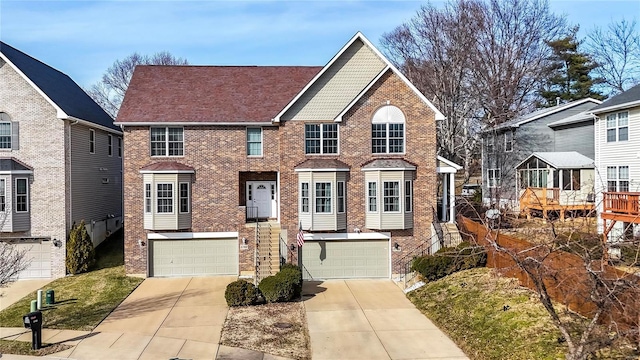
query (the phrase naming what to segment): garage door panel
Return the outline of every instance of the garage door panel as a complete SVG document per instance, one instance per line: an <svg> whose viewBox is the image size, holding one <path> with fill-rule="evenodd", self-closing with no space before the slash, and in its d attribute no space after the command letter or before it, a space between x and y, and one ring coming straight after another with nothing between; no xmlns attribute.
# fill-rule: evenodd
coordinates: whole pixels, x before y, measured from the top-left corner
<svg viewBox="0 0 640 360"><path fill-rule="evenodd" d="M330 279L353 278L389 278L389 240L355 240L345 241L335 240L333 241L307 241L302 248L302 255L303 275L305 279Z"/></svg>
<svg viewBox="0 0 640 360"><path fill-rule="evenodd" d="M227 239L195 239L173 240L152 240L150 252L150 276L163 277L197 276L218 275L238 275L238 260L237 247L238 241L235 237Z"/></svg>
<svg viewBox="0 0 640 360"><path fill-rule="evenodd" d="M24 259L29 262L28 267L18 274L18 279L51 278L51 242L44 242L42 243L14 244L13 246L19 251L25 251L25 255Z"/></svg>

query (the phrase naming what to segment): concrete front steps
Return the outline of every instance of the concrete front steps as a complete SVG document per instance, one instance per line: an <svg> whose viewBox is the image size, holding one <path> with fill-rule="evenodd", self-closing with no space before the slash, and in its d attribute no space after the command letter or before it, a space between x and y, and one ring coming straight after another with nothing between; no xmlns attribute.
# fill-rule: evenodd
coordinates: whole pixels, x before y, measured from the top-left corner
<svg viewBox="0 0 640 360"><path fill-rule="evenodd" d="M458 228L455 223L440 223L441 227L443 231L443 239L445 247L456 246L462 242L463 240L461 236Z"/></svg>
<svg viewBox="0 0 640 360"><path fill-rule="evenodd" d="M259 225L258 259L255 260L258 262L259 275L257 273L258 281L268 276L274 275L279 271L280 265L280 235L281 229L279 224L275 222L268 222L264 223L260 223Z"/></svg>

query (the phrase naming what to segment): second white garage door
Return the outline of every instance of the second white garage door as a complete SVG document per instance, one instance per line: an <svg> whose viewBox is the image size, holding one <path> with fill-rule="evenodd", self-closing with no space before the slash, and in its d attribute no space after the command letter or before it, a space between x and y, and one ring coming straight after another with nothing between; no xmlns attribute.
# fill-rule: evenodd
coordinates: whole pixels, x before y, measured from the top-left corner
<svg viewBox="0 0 640 360"><path fill-rule="evenodd" d="M156 277L177 277L223 275L238 275L238 241L236 237L226 239L191 239L169 240L150 240L149 276Z"/></svg>
<svg viewBox="0 0 640 360"><path fill-rule="evenodd" d="M331 240L329 241L306 241L302 247L303 278L308 280L327 279L374 278L389 278L389 240Z"/></svg>
<svg viewBox="0 0 640 360"><path fill-rule="evenodd" d="M29 263L26 269L19 273L18 278L23 279L51 278L51 242L47 241L48 242L36 243L24 243L12 245L19 251L24 251L25 255L24 259Z"/></svg>

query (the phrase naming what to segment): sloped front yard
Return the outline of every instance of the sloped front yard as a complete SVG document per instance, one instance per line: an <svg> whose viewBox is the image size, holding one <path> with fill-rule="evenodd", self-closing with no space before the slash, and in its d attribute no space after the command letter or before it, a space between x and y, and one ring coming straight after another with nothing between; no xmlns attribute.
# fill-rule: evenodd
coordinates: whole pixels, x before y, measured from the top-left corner
<svg viewBox="0 0 640 360"><path fill-rule="evenodd" d="M53 289L55 293L55 305L47 306L43 309L43 323L45 328L80 330L88 331L93 329L141 283L143 279L125 276L123 262L123 243L122 230L107 240L96 249L98 257L94 270L87 273L63 278L55 280L46 286L46 289ZM29 312L31 300L36 299L36 293L34 292L11 306L0 313L0 327L22 327L22 316Z"/></svg>

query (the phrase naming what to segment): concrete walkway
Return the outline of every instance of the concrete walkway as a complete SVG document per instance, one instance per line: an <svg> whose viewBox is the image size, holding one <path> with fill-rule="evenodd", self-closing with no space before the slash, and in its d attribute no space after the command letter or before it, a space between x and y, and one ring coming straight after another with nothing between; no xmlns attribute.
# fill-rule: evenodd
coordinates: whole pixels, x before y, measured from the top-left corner
<svg viewBox="0 0 640 360"><path fill-rule="evenodd" d="M303 289L303 296L311 342L313 360L328 359L468 359L464 353L411 303L397 286L389 280L360 280L338 281L334 280L322 282L305 282Z"/></svg>

